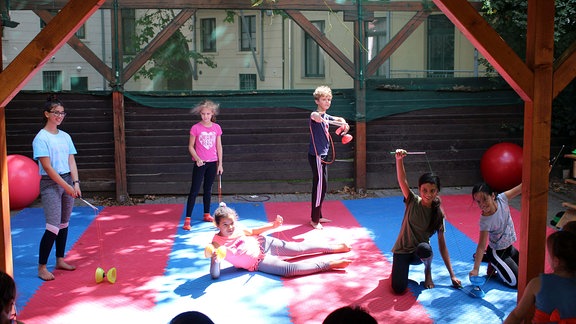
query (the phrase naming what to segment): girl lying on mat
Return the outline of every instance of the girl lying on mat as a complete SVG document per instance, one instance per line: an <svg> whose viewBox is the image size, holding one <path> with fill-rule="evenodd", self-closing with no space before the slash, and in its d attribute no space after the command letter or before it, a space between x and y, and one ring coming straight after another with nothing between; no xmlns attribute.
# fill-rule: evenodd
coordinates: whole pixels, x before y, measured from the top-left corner
<svg viewBox="0 0 576 324"><path fill-rule="evenodd" d="M576 233L564 229L550 235L547 240L548 257L553 269L553 273L549 274L543 274L530 280L525 289L524 293L517 306L510 314L507 318L504 323L521 323L528 314L531 308L535 305L535 313L531 323L576 323L576 307L573 306L576 299ZM574 226L576 222L572 222Z"/></svg>
<svg viewBox="0 0 576 324"><path fill-rule="evenodd" d="M438 196L440 189L440 181L439 177L430 173L423 174L419 179L418 187L420 196L412 192L408 184L403 161L408 152L399 148L395 152L396 161L397 179L402 192L406 206L404 217L399 235L393 248L392 287L396 294L401 294L406 290L408 283L409 265L424 263L425 267L425 275L424 288L434 288L431 270L433 252L429 240L434 233L438 233L438 243L441 255L449 273L453 286L460 287L462 283L456 277L452 268L444 234L445 229L444 220L445 216L440 204L440 200Z"/></svg>
<svg viewBox="0 0 576 324"><path fill-rule="evenodd" d="M227 207L225 203L221 203L214 213L214 222L220 231L214 235L212 243L205 249L206 257L211 257L211 274L214 279L219 278L220 259L224 259L236 267L252 271L259 271L285 277L299 276L337 269L344 269L352 262L346 259L341 259L330 261L305 261L292 263L284 260L280 256L291 257L313 254L342 253L350 251L350 246L344 243L336 244L308 244L304 242L288 242L273 237L260 235L265 231L276 228L282 225L283 219L279 214L275 221L264 226L251 229L245 227L237 222L238 218L236 211L231 208Z"/></svg>
<svg viewBox="0 0 576 324"><path fill-rule="evenodd" d="M495 270L499 277L508 285L512 287L517 287L519 253L513 245L516 240L516 233L509 206L509 200L521 194L522 183L500 194L495 193L487 183L479 183L474 186L472 190L473 199L481 210L480 225L480 234L476 251L474 255L474 266L469 276L478 276L480 264L484 258L489 264L488 271L488 276L491 276Z"/></svg>

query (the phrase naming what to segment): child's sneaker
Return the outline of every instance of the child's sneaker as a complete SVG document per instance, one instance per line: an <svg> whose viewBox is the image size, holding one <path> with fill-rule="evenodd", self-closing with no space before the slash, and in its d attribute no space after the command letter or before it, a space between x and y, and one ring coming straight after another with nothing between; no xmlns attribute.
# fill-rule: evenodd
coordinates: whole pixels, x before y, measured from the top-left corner
<svg viewBox="0 0 576 324"><path fill-rule="evenodd" d="M212 216L208 213L205 213L203 217L203 221L206 222L213 222L214 220Z"/></svg>
<svg viewBox="0 0 576 324"><path fill-rule="evenodd" d="M191 229L190 221L191 221L190 217L186 217L185 220L185 222L182 228L187 231L190 231Z"/></svg>

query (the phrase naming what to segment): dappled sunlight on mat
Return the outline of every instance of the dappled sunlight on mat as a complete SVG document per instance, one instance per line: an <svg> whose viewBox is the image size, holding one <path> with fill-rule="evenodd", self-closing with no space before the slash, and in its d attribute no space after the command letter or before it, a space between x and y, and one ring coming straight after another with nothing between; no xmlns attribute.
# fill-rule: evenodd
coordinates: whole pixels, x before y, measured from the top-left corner
<svg viewBox="0 0 576 324"><path fill-rule="evenodd" d="M101 323L104 318L117 323L119 318L130 316L130 322L139 318L146 319L138 312L153 308L156 295L154 280L163 274L182 207L181 205L143 205L128 207L106 207L98 216L66 256L69 262L78 266L77 270L71 272L59 270L54 271L56 277L54 281L45 282L22 311L19 317L26 323ZM97 284L95 280L95 269L100 266L106 271L112 267L117 267L117 281L113 285L107 281ZM87 309L91 309L88 313L93 316L87 316Z"/></svg>
<svg viewBox="0 0 576 324"><path fill-rule="evenodd" d="M310 203L267 203L266 209L269 216L280 214L284 217L287 228L294 227L298 230L288 230L289 236L280 231L275 234L279 238L287 240L303 240L307 241L324 240L335 243L346 242L352 246L352 252L317 256L315 257L329 260L344 258L352 260L352 264L344 270L334 271L294 278L284 279L284 286L291 291L290 312L293 323L321 323L330 312L340 307L355 304L364 307L378 320L383 323L395 318L401 319L406 322L417 321L427 318L425 310L415 302L415 298L411 295L393 296L389 285L381 285L382 280L389 277L391 263L384 257L371 239L372 233L365 228L361 227L349 210L340 201L325 201L322 214L333 222L324 223L324 230L314 230L308 223L310 219ZM368 204L373 203L369 200L362 201Z"/></svg>
<svg viewBox="0 0 576 324"><path fill-rule="evenodd" d="M463 290L451 287L449 276L438 250L437 235L430 238L434 253L432 272L436 288L424 290L420 282L424 280L423 265L411 266L408 291L402 295L393 294L390 283L392 248L402 223L404 208L402 197L372 198L324 202L323 216L333 221L324 224L324 230L315 230L310 225L310 202L232 202L227 205L238 212L241 223L249 227L261 226L275 219L277 213L285 219L282 227L263 233L288 241L349 243L353 251L336 254L311 255L292 258L289 262L301 262L311 259L330 260L345 258L353 261L346 269L292 278L286 278L238 269L223 260L220 279L211 279L209 272L210 260L204 257L204 249L217 231L213 224L201 221L201 207L193 214L191 231L183 231L184 205L145 205L103 208L97 216L92 210L75 208L66 259L79 267L75 272L55 270L56 280L44 283L36 277L38 243L44 229L44 219L41 210L24 210L23 214L13 218L15 274L20 295L30 297L18 299L20 317L26 324L45 323L165 323L181 312L195 310L205 313L216 323L246 322L260 324L320 323L334 309L351 304L363 306L381 323L453 323L500 322L515 306L517 292L492 277L483 287L485 298L473 298L465 289L469 289L468 273L472 267L478 232L478 212L469 195L442 196L447 219L445 236L454 271L464 286ZM95 271L98 266L106 270L116 266L118 278L115 284L104 281L98 285L95 281ZM514 221L519 221L519 211L513 210ZM479 272L485 273L487 267L483 264Z"/></svg>

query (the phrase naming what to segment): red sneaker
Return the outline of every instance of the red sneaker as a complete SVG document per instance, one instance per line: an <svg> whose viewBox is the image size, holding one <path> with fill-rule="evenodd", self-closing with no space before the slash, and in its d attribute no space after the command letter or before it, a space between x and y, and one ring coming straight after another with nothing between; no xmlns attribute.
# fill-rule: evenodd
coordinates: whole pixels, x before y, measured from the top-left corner
<svg viewBox="0 0 576 324"><path fill-rule="evenodd" d="M212 216L208 213L205 213L203 217L203 221L206 222L213 222L214 220Z"/></svg>
<svg viewBox="0 0 576 324"><path fill-rule="evenodd" d="M190 231L191 230L191 226L190 221L192 220L188 217L186 217L185 220L185 222L182 228L187 231Z"/></svg>

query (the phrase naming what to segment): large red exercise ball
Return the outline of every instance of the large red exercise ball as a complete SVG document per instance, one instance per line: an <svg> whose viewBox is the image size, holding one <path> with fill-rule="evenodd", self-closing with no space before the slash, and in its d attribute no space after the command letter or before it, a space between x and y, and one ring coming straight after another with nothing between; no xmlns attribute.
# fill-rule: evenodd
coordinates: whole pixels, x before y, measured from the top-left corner
<svg viewBox="0 0 576 324"><path fill-rule="evenodd" d="M503 142L492 146L483 154L480 164L481 173L486 183L494 190L498 192L502 192L510 189L516 186L522 182L522 158L523 156L522 147L516 144Z"/></svg>
<svg viewBox="0 0 576 324"><path fill-rule="evenodd" d="M14 154L7 156L8 179L9 191L9 201L11 210L17 210L22 209L28 206L39 196L40 190L40 181L39 168L36 162L29 158L22 155Z"/></svg>

